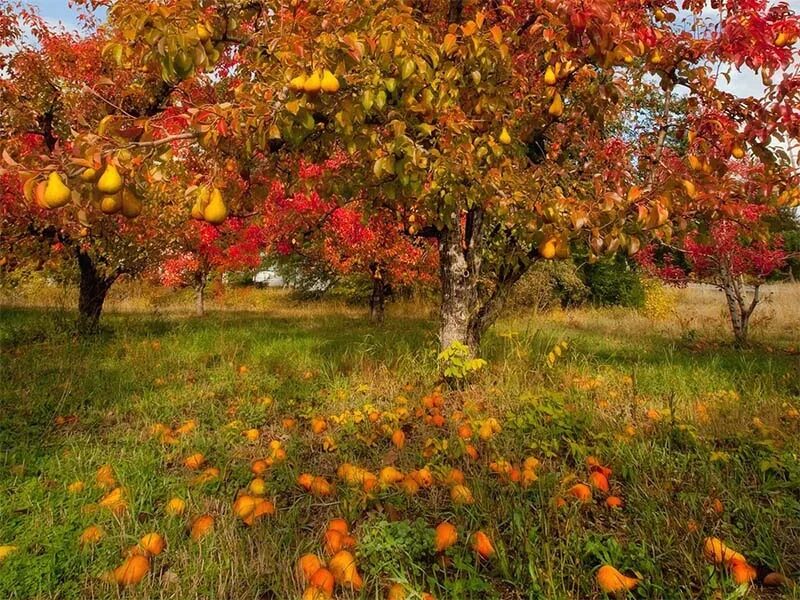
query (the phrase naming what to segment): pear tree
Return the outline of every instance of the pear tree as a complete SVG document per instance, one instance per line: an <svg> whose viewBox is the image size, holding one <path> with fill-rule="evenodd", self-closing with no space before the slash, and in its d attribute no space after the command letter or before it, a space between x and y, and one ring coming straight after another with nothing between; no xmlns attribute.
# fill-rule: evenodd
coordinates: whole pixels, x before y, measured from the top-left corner
<svg viewBox="0 0 800 600"><path fill-rule="evenodd" d="M698 193L698 178L716 176L726 169L725 157L744 148L763 165L758 201L773 197L795 177L789 157L775 148L774 140L799 136L798 78L790 68L800 30L797 17L785 3L720 1L714 22L707 22L702 1L602 0L435 1L268 0L235 2L200 0L103 0L107 14L105 55L134 82L157 77L161 83L136 91L159 98L144 110L115 111L104 128L75 137L71 156L87 152L118 164L126 178L141 179L165 166L164 149L228 157L248 182L242 194L229 194L226 209L244 210L258 198L254 179L279 179L290 187L305 185L298 175L300 158L317 164L342 151L349 156L348 169L331 172L319 191L342 202L363 194L375 211L389 211L408 235L428 237L439 247L440 318L439 339L442 348L461 341L477 352L482 334L495 321L513 284L537 261L566 258L575 244L585 245L591 260L620 250L634 255L649 238L669 239L691 228L693 214L715 214L715 194ZM633 84L643 82L663 89L664 110L629 137L612 126L631 113ZM767 91L762 99L741 99L720 90L719 74L744 66L761 74ZM686 139L703 168L698 173L674 168L687 159L664 142L671 136ZM724 135L712 134L721 115L730 126ZM688 109L677 115L669 106L680 100Z"/></svg>

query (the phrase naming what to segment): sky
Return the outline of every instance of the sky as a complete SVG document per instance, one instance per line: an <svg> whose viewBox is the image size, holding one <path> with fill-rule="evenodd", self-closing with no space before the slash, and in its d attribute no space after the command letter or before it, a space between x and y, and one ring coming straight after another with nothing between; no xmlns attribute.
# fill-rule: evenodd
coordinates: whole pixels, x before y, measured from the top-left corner
<svg viewBox="0 0 800 600"><path fill-rule="evenodd" d="M38 7L42 16L52 23L61 23L69 29L77 28L76 12L69 7L69 0L28 0L30 4ZM739 73L734 69L731 74L731 82L727 83L723 78L719 84L721 88L742 97L751 96L759 97L763 88L760 76L745 67ZM788 0L788 4L794 12L800 13L800 0Z"/></svg>

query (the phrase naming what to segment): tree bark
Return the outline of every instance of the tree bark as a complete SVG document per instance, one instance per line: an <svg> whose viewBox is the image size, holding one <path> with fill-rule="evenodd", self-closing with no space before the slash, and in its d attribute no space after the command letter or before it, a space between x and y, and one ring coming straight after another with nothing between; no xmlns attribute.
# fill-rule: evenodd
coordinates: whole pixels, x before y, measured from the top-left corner
<svg viewBox="0 0 800 600"><path fill-rule="evenodd" d="M77 257L80 273L79 296L78 310L79 314L78 323L78 329L81 334L93 333L97 331L101 314L106 296L111 286L119 276L118 271L109 276L101 274L91 256L78 249Z"/></svg>
<svg viewBox="0 0 800 600"><path fill-rule="evenodd" d="M372 292L370 300L370 317L373 322L378 324L383 322L385 313L385 282L383 276L383 270L380 265L373 263L370 267L372 282Z"/></svg>
<svg viewBox="0 0 800 600"><path fill-rule="evenodd" d="M205 307L204 303L205 297L205 290L207 281L205 276L203 275L197 278L195 286L195 312L196 316L201 317L205 315Z"/></svg>
<svg viewBox="0 0 800 600"><path fill-rule="evenodd" d="M725 294L727 304L736 346L743 346L747 344L750 318L760 301L760 285L755 285L752 297L749 305L746 301L743 282L734 276L726 269L722 269L720 286Z"/></svg>
<svg viewBox="0 0 800 600"><path fill-rule="evenodd" d="M484 213L482 209L474 207L466 212L462 229L462 220L454 218L453 222L439 232L438 237L441 294L439 339L442 350L457 342L466 345L473 354L477 354L483 329L475 325L474 321L480 312L479 299L479 285L484 247L483 229Z"/></svg>

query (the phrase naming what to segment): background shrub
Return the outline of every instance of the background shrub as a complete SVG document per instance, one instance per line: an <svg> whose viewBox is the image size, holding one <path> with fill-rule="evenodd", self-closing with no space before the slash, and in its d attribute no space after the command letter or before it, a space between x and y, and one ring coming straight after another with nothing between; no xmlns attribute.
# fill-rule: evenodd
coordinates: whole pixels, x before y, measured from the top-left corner
<svg viewBox="0 0 800 600"><path fill-rule="evenodd" d="M644 306L646 296L640 275L626 257L618 256L611 258L604 258L593 264L584 264L581 268L583 279L589 290L589 299L594 305L607 306L611 305L640 308Z"/></svg>
<svg viewBox="0 0 800 600"><path fill-rule="evenodd" d="M559 306L565 307L579 305L587 299L589 290L582 280L575 264L571 261L543 261L535 264L520 280L514 287L507 303L508 310L517 310L525 308L543 311Z"/></svg>

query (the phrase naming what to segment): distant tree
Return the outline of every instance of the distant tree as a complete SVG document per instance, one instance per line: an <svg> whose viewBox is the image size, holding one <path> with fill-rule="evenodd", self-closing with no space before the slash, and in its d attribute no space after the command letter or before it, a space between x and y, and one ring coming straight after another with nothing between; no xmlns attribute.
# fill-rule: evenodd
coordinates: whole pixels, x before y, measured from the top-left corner
<svg viewBox="0 0 800 600"><path fill-rule="evenodd" d="M170 287L190 287L194 289L196 314L203 317L205 310L205 293L206 287L212 277L226 272L257 268L261 265L265 239L263 228L257 225L238 218L231 217L218 227L202 221L195 221L186 226L182 234L177 250L165 259L159 271L161 284Z"/></svg>
<svg viewBox="0 0 800 600"><path fill-rule="evenodd" d="M336 198L326 200L316 192L287 194L281 184L274 185L263 210L266 234L272 239L272 250L278 257L299 256L305 269L334 277L360 275L368 277L371 283L370 314L375 323L383 320L387 292L394 287L417 285L435 285L437 249L427 240L408 235L388 211L365 211L363 203L355 200L339 207Z"/></svg>
<svg viewBox="0 0 800 600"><path fill-rule="evenodd" d="M706 231L695 231L686 236L680 247L668 248L666 252L658 252L656 246L650 246L637 255L637 259L644 268L672 284L683 285L691 281L713 285L724 293L736 345L745 345L748 339L750 319L762 299L760 288L771 277L786 265L789 254L785 251L782 236L770 232L765 217L771 210L766 206L750 204L739 208L739 218L722 218L710 223ZM683 261L677 254L683 254Z"/></svg>

